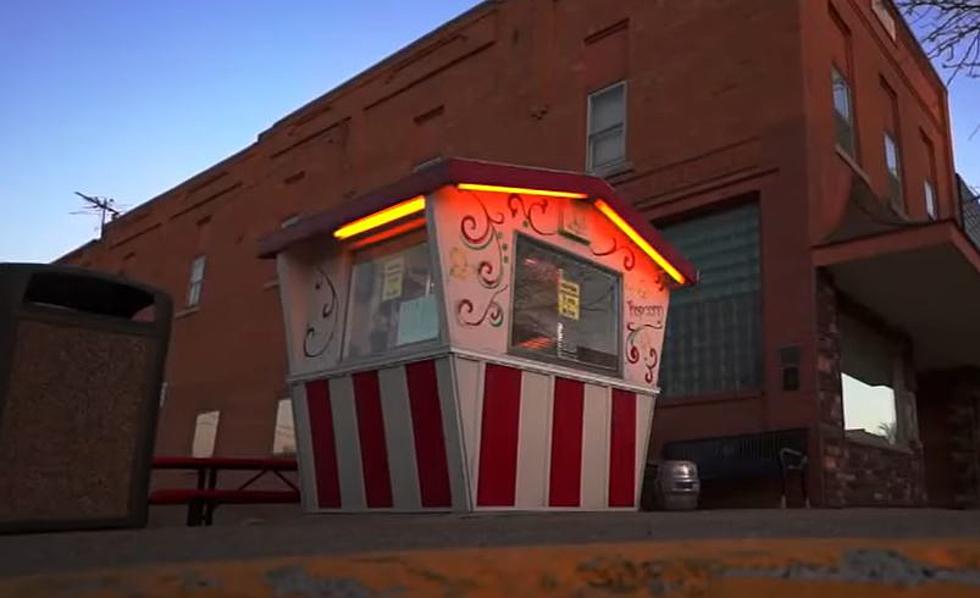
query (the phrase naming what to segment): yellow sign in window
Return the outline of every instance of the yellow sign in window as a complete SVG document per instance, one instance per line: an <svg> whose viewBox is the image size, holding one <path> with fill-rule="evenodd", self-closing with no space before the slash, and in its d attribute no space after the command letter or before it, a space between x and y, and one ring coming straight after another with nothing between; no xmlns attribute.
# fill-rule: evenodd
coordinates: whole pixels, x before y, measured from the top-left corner
<svg viewBox="0 0 980 598"><path fill-rule="evenodd" d="M560 277L558 287L558 311L560 316L575 320L580 320L580 285Z"/></svg>

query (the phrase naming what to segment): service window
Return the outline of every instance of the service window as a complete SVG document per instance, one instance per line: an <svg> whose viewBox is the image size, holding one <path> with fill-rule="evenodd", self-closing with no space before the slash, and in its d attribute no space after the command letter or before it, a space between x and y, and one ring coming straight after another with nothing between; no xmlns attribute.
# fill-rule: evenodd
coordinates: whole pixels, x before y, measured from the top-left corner
<svg viewBox="0 0 980 598"><path fill-rule="evenodd" d="M350 297L347 321L348 332L345 357L353 359L380 355L415 344L436 339L439 334L438 313L428 245L424 234L409 235L363 249L355 254L350 283Z"/></svg>
<svg viewBox="0 0 980 598"><path fill-rule="evenodd" d="M620 278L618 274L566 252L519 234L517 241L511 337L511 353L569 366L616 374L620 368L619 316L620 306Z"/></svg>

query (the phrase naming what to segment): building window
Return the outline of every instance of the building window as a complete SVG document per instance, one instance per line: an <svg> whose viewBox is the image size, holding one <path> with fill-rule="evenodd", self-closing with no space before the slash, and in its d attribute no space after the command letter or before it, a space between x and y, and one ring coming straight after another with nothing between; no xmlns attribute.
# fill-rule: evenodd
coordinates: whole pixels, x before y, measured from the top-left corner
<svg viewBox="0 0 980 598"><path fill-rule="evenodd" d="M626 82L621 82L588 95L588 127L587 170L591 172L605 169L625 161L626 145Z"/></svg>
<svg viewBox="0 0 980 598"><path fill-rule="evenodd" d="M423 234L410 234L381 244L369 247L355 254L351 278L348 317L348 337L345 356L349 358L374 356L422 342L436 339L439 335L439 321L433 279L431 271L429 247Z"/></svg>
<svg viewBox="0 0 980 598"><path fill-rule="evenodd" d="M193 261L191 265L190 276L187 298L187 307L193 307L199 305L201 297L205 271L206 261L206 256L198 256Z"/></svg>
<svg viewBox="0 0 980 598"><path fill-rule="evenodd" d="M934 220L938 218L938 214L935 193L934 186L932 182L928 179L924 181L924 198L926 211L930 219Z"/></svg>
<svg viewBox="0 0 980 598"><path fill-rule="evenodd" d="M852 439L892 445L899 443L901 436L897 409L895 376L897 356L892 344L874 329L855 318L842 314L839 319L842 392L845 431L847 436Z"/></svg>
<svg viewBox="0 0 980 598"><path fill-rule="evenodd" d="M520 234L517 242L510 352L536 359L607 372L618 372L620 364L619 316L620 306L620 279L618 274L587 262L573 255Z"/></svg>
<svg viewBox="0 0 980 598"><path fill-rule="evenodd" d="M217 432L220 418L220 411L215 410L200 413L197 415L192 445L192 456L196 458L208 458L213 456L215 449Z"/></svg>
<svg viewBox="0 0 980 598"><path fill-rule="evenodd" d="M701 396L759 389L762 381L759 217L757 204L751 204L661 228L662 235L699 268L700 278L696 286L672 291L660 377L663 395L677 397Z"/></svg>
<svg viewBox="0 0 980 598"><path fill-rule="evenodd" d="M849 156L855 157L854 120L851 91L850 86L847 80L835 66L832 71L833 100L835 115L835 124L836 142Z"/></svg>
<svg viewBox="0 0 980 598"><path fill-rule="evenodd" d="M293 415L292 402L290 398L286 398L278 401L277 411L272 451L274 455L296 454L295 429Z"/></svg>
<svg viewBox="0 0 980 598"><path fill-rule="evenodd" d="M889 199L896 210L904 212L904 205L902 189L901 172L900 153L898 145L895 139L891 133L887 131L883 134L884 144L884 151L885 163L888 175L889 183Z"/></svg>

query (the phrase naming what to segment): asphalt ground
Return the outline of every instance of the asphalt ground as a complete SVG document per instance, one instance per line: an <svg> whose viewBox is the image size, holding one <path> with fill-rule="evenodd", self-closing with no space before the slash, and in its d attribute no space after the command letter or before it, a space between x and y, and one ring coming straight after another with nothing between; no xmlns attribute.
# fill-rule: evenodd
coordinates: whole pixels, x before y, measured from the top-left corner
<svg viewBox="0 0 980 598"><path fill-rule="evenodd" d="M0 536L0 577L55 574L112 568L168 564L221 562L292 557L332 557L355 554L449 549L560 546L717 540L818 539L869 539L885 545L905 540L927 539L940 546L945 538L951 541L980 541L980 511L917 509L868 509L704 510L691 512L523 513L412 515L386 514L303 515L294 505L265 509L221 507L213 527L191 528L182 526L183 508L154 508L148 529Z"/></svg>

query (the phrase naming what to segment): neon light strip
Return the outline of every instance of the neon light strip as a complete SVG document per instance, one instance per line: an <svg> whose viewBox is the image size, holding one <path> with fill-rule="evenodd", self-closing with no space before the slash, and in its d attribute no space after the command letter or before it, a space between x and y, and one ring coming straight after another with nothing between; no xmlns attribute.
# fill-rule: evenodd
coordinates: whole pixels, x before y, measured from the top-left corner
<svg viewBox="0 0 980 598"><path fill-rule="evenodd" d="M390 223L425 209L425 197L420 195L412 199L404 201L349 223L335 230L333 234L337 239L347 239Z"/></svg>
<svg viewBox="0 0 980 598"><path fill-rule="evenodd" d="M494 192L546 196L551 197L577 199L583 199L589 196L583 193L559 191L537 189L513 187L466 183L460 183L456 187L461 190Z"/></svg>
<svg viewBox="0 0 980 598"><path fill-rule="evenodd" d="M350 249L355 250L384 241L409 232L425 227L425 218L421 218L412 219L389 228L375 234L358 239L350 244Z"/></svg>
<svg viewBox="0 0 980 598"><path fill-rule="evenodd" d="M678 284L683 284L687 281L684 276L644 239L617 213L604 200L596 200L594 204L597 209L611 221L628 237L638 246L674 279Z"/></svg>

